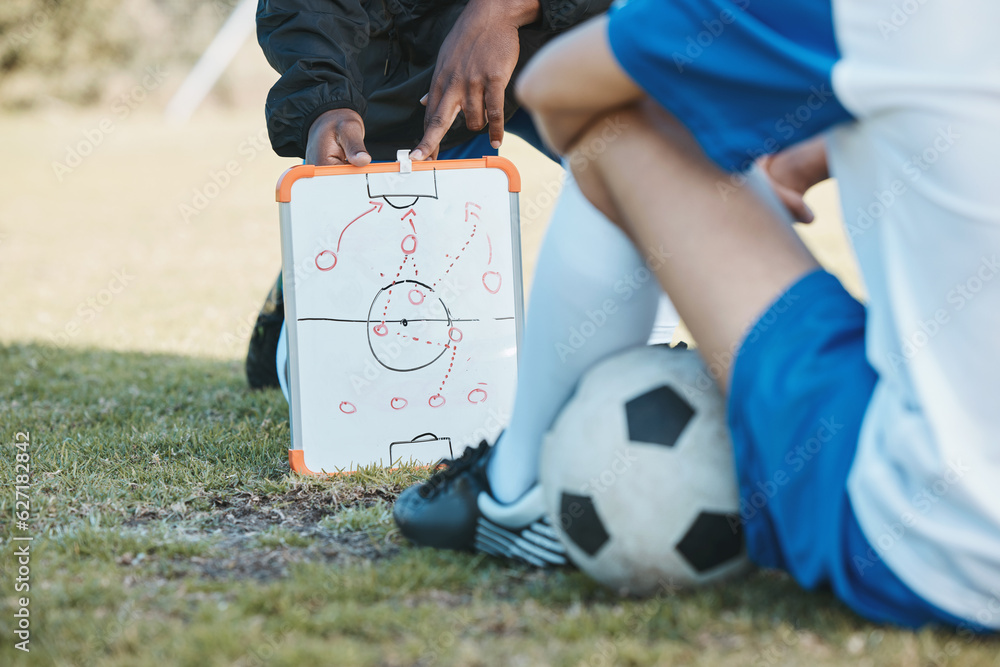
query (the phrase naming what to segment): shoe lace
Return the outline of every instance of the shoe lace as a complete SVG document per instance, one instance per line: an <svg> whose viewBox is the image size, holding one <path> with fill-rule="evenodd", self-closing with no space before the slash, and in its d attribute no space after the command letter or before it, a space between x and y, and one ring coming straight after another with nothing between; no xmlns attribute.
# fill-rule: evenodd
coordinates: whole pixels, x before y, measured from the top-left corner
<svg viewBox="0 0 1000 667"><path fill-rule="evenodd" d="M475 447L467 447L460 457L451 459L442 459L435 464L432 476L419 488L418 492L422 497L427 498L435 494L437 490L447 485L449 481L474 467L490 450L490 446L487 441L483 440Z"/></svg>

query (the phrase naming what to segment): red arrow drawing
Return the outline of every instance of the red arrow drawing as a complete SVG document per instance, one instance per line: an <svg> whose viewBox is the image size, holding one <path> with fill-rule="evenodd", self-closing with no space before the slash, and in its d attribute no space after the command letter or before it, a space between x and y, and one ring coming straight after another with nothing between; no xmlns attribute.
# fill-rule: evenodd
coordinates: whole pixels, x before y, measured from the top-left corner
<svg viewBox="0 0 1000 667"><path fill-rule="evenodd" d="M384 203L371 201L368 203L373 204L372 208L364 212L348 223L342 231L338 240L337 252L339 252L342 239L345 232L352 224L373 211L381 212L384 205Z"/></svg>
<svg viewBox="0 0 1000 667"><path fill-rule="evenodd" d="M406 220L411 215L415 217L415 210L411 207L401 218L401 220ZM415 235L416 232L413 220L411 217L408 221Z"/></svg>

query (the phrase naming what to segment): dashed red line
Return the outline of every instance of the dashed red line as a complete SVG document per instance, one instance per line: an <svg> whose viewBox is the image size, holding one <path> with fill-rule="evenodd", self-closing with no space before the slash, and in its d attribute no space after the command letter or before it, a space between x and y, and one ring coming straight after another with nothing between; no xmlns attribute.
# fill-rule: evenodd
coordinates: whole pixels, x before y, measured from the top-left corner
<svg viewBox="0 0 1000 667"><path fill-rule="evenodd" d="M386 303L383 312L382 319L381 323L384 325L388 307L389 303L390 304L392 292L392 287L388 291ZM395 278L393 282L398 281L402 271L403 267L407 261L409 255L404 255L403 260L398 270Z"/></svg>
<svg viewBox="0 0 1000 667"><path fill-rule="evenodd" d="M429 340L422 341L419 337L409 336L403 333L396 331L396 335L410 338L414 341L419 342L424 342L429 345L435 345L446 347L450 347L450 345Z"/></svg>
<svg viewBox="0 0 1000 667"><path fill-rule="evenodd" d="M453 351L451 357L448 368L438 390L438 395L442 392L446 382L453 368L456 354L457 354L457 345L453 347Z"/></svg>
<svg viewBox="0 0 1000 667"><path fill-rule="evenodd" d="M431 285L432 290L448 274L462 254L468 246L475 235L477 228L478 227L474 224L469 238L454 258L442 276Z"/></svg>

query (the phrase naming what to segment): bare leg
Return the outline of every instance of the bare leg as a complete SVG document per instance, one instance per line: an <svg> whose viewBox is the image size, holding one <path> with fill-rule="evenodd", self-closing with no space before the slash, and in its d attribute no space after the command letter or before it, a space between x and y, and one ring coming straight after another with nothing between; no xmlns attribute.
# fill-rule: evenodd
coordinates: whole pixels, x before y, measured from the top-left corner
<svg viewBox="0 0 1000 667"><path fill-rule="evenodd" d="M728 389L732 360L748 329L791 284L819 266L789 225L750 188L723 190L719 186L730 183L729 176L709 161L684 129L673 118L648 101L608 115L609 119L628 128L606 147L598 159L589 160L578 154L592 142L597 142L605 123L601 118L579 137L570 156L578 183L591 201L624 229L644 256L663 246L671 256L653 269L698 343L702 356L722 371L716 379L724 391Z"/></svg>

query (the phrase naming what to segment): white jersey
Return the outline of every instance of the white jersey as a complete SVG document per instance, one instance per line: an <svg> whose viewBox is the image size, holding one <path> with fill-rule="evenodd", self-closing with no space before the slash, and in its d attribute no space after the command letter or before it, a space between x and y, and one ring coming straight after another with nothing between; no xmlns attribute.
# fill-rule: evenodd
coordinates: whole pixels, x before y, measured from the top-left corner
<svg viewBox="0 0 1000 667"><path fill-rule="evenodd" d="M1000 628L1000 89L999 2L991 0L834 0L836 30L843 57L833 70L834 89L840 102L860 120L832 131L829 143L832 172L839 180L845 220L868 290L867 355L880 377L865 418L848 487L858 521L875 552L914 592L945 611L988 627ZM871 553L855 557L861 574Z"/></svg>

